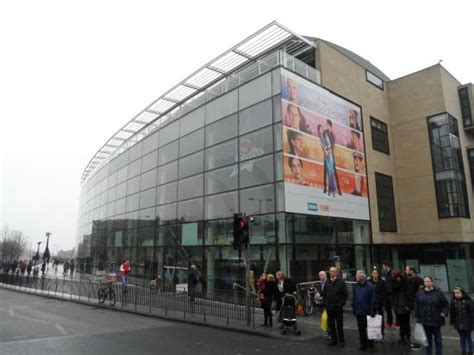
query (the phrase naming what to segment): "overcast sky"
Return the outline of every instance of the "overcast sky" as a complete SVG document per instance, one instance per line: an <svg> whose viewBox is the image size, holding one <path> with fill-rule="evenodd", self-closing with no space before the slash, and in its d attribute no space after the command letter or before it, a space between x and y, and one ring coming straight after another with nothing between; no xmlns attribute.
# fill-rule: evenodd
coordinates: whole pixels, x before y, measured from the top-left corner
<svg viewBox="0 0 474 355"><path fill-rule="evenodd" d="M75 244L80 180L83 170L91 157L112 134L152 101L198 68L275 19L298 34L323 38L343 46L368 59L392 79L430 66L440 61L462 83L474 82L474 47L472 43L474 6L468 1L393 1L391 6L384 1L215 1L74 1L24 0L26 1L0 1L0 135L1 153L0 176L0 222L25 233L34 242L44 239L45 232L52 232L51 242L52 250L73 248Z"/></svg>

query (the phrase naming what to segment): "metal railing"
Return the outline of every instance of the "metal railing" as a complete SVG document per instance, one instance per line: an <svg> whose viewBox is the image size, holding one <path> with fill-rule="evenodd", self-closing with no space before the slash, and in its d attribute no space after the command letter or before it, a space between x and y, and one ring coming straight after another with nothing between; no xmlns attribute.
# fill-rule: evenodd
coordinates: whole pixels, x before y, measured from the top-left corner
<svg viewBox="0 0 474 355"><path fill-rule="evenodd" d="M252 326L255 330L255 319L261 312L256 311L256 299L255 294L251 294L249 301L246 303L245 288L235 287L231 290L220 290L193 292L192 293L171 291L154 288L131 285L125 287L116 282L111 285L116 297L116 302L114 306L136 313L161 316L172 319L189 319L196 322L207 323L216 323L220 325L245 325ZM60 278L27 276L0 273L0 286L23 292L42 295L89 304L93 304L105 307L111 307L109 300L99 305L98 293L101 281L97 280ZM250 309L245 305L249 305Z"/></svg>

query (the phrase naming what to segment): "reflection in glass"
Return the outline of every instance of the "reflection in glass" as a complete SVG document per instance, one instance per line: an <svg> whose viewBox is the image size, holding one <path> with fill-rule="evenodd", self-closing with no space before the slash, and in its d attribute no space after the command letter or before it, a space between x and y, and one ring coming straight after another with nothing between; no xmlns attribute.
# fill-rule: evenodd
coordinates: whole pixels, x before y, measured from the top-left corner
<svg viewBox="0 0 474 355"><path fill-rule="evenodd" d="M225 218L233 216L238 210L238 192L233 192L210 196L206 197L206 219Z"/></svg>
<svg viewBox="0 0 474 355"><path fill-rule="evenodd" d="M274 184L269 184L271 185L261 186L254 188L243 190L240 191L240 208L241 210L251 214L261 214L265 213L274 212L275 199L274 196Z"/></svg>
<svg viewBox="0 0 474 355"><path fill-rule="evenodd" d="M205 193L210 194L233 190L238 188L238 165L232 165L224 168L211 171L206 173L206 180L205 178L206 189Z"/></svg>
<svg viewBox="0 0 474 355"><path fill-rule="evenodd" d="M274 181L273 158L273 154L265 157L251 160L240 163L240 184L241 188L268 183Z"/></svg>
<svg viewBox="0 0 474 355"><path fill-rule="evenodd" d="M185 179L178 181L178 200L182 200L189 199L194 197L203 196L203 175L202 174Z"/></svg>
<svg viewBox="0 0 474 355"><path fill-rule="evenodd" d="M179 160L179 178L182 178L199 173L203 171L203 162L204 152L202 151L195 154L188 156Z"/></svg>
<svg viewBox="0 0 474 355"><path fill-rule="evenodd" d="M208 149L206 151L206 159L205 163L206 167L206 171L237 162L237 139L234 140L226 142Z"/></svg>

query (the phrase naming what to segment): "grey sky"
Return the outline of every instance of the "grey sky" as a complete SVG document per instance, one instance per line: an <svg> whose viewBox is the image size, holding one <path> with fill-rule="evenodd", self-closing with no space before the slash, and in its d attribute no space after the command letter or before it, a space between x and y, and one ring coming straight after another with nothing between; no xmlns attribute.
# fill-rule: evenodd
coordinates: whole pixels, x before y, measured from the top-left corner
<svg viewBox="0 0 474 355"><path fill-rule="evenodd" d="M77 209L82 171L96 150L119 128L154 99L202 65L273 20L277 21L300 34L323 38L343 46L368 59L392 79L419 70L443 60L442 64L462 83L472 82L474 78L472 35L472 15L474 7L470 2L419 1L412 2L352 1L264 1L213 2L114 1L4 1L0 3L0 140L1 148L0 183L0 223L23 231L35 242L44 238L44 233L50 230L52 249L75 247Z"/></svg>

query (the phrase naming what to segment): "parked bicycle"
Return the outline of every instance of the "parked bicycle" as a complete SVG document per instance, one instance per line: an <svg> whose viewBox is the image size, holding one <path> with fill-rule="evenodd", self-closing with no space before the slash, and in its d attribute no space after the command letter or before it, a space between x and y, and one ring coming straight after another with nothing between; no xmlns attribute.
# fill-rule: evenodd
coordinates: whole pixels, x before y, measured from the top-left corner
<svg viewBox="0 0 474 355"><path fill-rule="evenodd" d="M321 305L322 301L322 297L314 285L310 285L312 286L307 287L302 290L303 294L303 308L305 315L312 315L315 311L317 306Z"/></svg>
<svg viewBox="0 0 474 355"><path fill-rule="evenodd" d="M116 295L114 289L113 291L112 283L110 282L103 283L102 281L99 282L98 299L100 304L103 304L108 298L111 306L114 306L116 302Z"/></svg>

